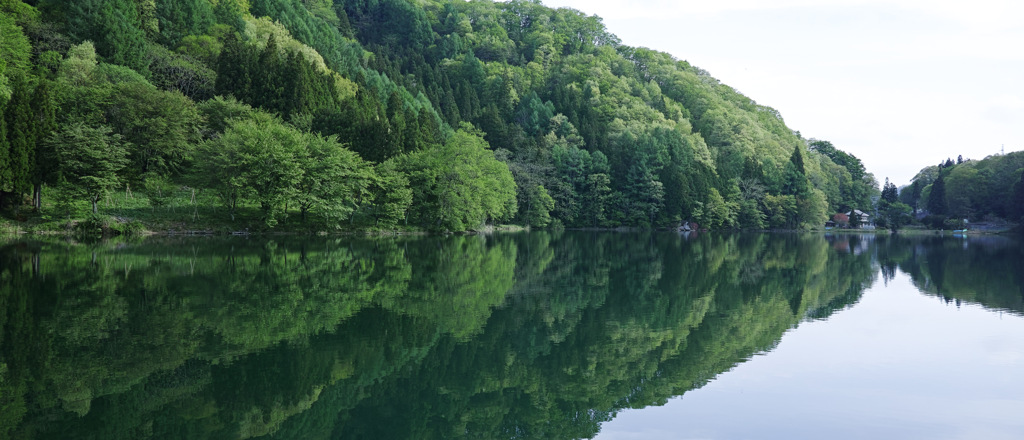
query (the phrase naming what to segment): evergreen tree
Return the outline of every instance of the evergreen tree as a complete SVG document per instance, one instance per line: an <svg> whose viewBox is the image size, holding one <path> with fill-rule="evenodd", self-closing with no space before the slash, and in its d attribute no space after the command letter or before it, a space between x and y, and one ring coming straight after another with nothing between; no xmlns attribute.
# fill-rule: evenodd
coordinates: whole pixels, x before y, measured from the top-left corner
<svg viewBox="0 0 1024 440"><path fill-rule="evenodd" d="M159 21L159 31L162 42L172 47L176 46L181 39L188 35L202 35L214 22L215 17L213 7L209 0L156 0L156 16ZM221 3L232 3L226 1Z"/></svg>
<svg viewBox="0 0 1024 440"><path fill-rule="evenodd" d="M1024 222L1024 172L1022 172L1021 176L1013 186L1012 201L1011 205L1012 213L1011 211L1012 220L1020 222Z"/></svg>
<svg viewBox="0 0 1024 440"><path fill-rule="evenodd" d="M787 195L803 195L807 193L808 189L808 183L805 170L803 156L798 145L796 146L784 171L784 182L783 193Z"/></svg>
<svg viewBox="0 0 1024 440"><path fill-rule="evenodd" d="M28 191L31 187L34 161L35 145L37 132L32 116L32 90L27 78L19 72L13 79L11 99L7 104L4 116L6 120L8 153L8 166L10 170L10 180L6 181L1 190L20 195ZM21 201L16 201L17 206Z"/></svg>
<svg viewBox="0 0 1024 440"><path fill-rule="evenodd" d="M248 102L252 81L249 65L254 62L255 52L234 33L227 35L224 43L224 47L218 60L215 87L215 93L219 95L231 95L240 100Z"/></svg>
<svg viewBox="0 0 1024 440"><path fill-rule="evenodd" d="M13 171L11 168L10 147L7 137L7 126L4 106L0 105L0 208L2 208L4 203L4 194L13 190L12 186L13 180Z"/></svg>
<svg viewBox="0 0 1024 440"><path fill-rule="evenodd" d="M881 199L890 204L897 203L898 199L898 190L894 184L890 183L889 179L887 177L881 194Z"/></svg>
<svg viewBox="0 0 1024 440"><path fill-rule="evenodd" d="M259 55L251 75L252 81L252 89L247 99L252 105L272 111L280 111L282 107L282 97L284 90L282 86L283 61L275 37L272 33L268 39L265 47Z"/></svg>
<svg viewBox="0 0 1024 440"><path fill-rule="evenodd" d="M927 209L931 214L940 215L946 214L947 207L946 200L945 175L940 171L939 177L933 182L930 195L926 205Z"/></svg>
<svg viewBox="0 0 1024 440"><path fill-rule="evenodd" d="M138 8L131 0L91 0L61 1L57 0L66 17L69 31L80 40L91 40L96 42L97 51L110 62L129 67L143 74L147 73L146 44L145 33L140 22Z"/></svg>
<svg viewBox="0 0 1024 440"><path fill-rule="evenodd" d="M798 173L802 174L806 174L803 156L799 145L794 147L794 150L790 157L790 161L795 167Z"/></svg>
<svg viewBox="0 0 1024 440"><path fill-rule="evenodd" d="M32 114L35 127L35 160L32 178L33 190L33 204L36 210L41 210L42 204L42 184L57 184L59 168L57 152L53 149L53 145L44 140L56 130L56 105L52 93L52 81L42 80L36 88L32 98Z"/></svg>

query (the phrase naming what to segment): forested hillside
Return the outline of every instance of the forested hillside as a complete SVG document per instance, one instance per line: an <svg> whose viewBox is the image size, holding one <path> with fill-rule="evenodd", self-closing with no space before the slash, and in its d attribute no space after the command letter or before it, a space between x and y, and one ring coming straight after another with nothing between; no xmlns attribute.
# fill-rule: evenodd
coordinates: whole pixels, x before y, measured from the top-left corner
<svg viewBox="0 0 1024 440"><path fill-rule="evenodd" d="M83 216L90 209L129 220L142 213L159 213L186 226L213 217L231 228L292 226L314 230L409 227L451 231L472 229L498 222L544 227L664 227L691 220L711 228L799 228L820 226L831 213L852 208L868 210L878 184L857 158L823 141L807 141L785 124L778 112L751 100L699 68L661 52L624 45L595 18L571 9L550 9L535 1L371 0L0 0L0 205L15 219Z"/></svg>
<svg viewBox="0 0 1024 440"><path fill-rule="evenodd" d="M1024 152L1015 152L1002 155L989 156L981 160L966 160L961 156L955 161L947 159L934 166L924 168L914 178L911 184L900 192L899 197L904 203L925 214L924 222L935 228L962 228L964 218L970 222L1002 219L1018 222L1024 221Z"/></svg>

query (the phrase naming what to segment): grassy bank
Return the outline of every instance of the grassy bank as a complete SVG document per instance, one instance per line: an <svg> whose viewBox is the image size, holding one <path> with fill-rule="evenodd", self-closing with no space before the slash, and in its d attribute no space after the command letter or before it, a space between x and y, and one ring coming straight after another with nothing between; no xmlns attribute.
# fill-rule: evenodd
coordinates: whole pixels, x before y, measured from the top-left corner
<svg viewBox="0 0 1024 440"><path fill-rule="evenodd" d="M93 214L89 202L82 200L66 200L58 193L56 197L44 198L43 208L38 212L26 205L16 212L9 209L0 214L0 235L34 234L41 235L79 235L102 236L135 235L236 235L259 234L303 235L322 234L426 234L425 230L418 227L401 225L394 228L381 228L374 225L371 219L357 213L352 218L332 227L304 219L297 207L289 207L286 218L272 227L265 224L260 207L254 204L237 206L233 215L212 193L181 187L152 198L143 193L126 190L110 194L98 204L98 213ZM513 232L530 229L519 225L488 225L478 230L464 231L470 233Z"/></svg>
<svg viewBox="0 0 1024 440"><path fill-rule="evenodd" d="M246 234L250 233L305 234L351 232L389 232L406 233L419 232L417 228L401 227L385 231L364 223L358 224L353 220L332 229L303 219L297 207L289 207L287 218L271 227L264 222L262 212L257 205L239 205L233 215L212 193L180 187L154 197L128 189L107 195L98 205L98 213L93 214L89 203L84 200L69 200L57 194L45 199L40 212L26 206L17 211L6 210L0 218L0 233L13 234L73 234L82 233L90 235L207 234Z"/></svg>

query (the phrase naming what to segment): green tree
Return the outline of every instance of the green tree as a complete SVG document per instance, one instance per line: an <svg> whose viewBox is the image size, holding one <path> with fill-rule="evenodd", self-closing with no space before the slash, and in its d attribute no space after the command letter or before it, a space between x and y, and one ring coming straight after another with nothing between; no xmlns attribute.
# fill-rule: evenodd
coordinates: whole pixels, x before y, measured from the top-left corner
<svg viewBox="0 0 1024 440"><path fill-rule="evenodd" d="M98 203L106 193L120 185L122 181L118 173L128 164L127 153L120 135L114 134L109 126L93 127L80 122L75 122L63 127L47 140L59 159L62 178L70 185L69 189L84 196L90 201L93 213L98 213Z"/></svg>
<svg viewBox="0 0 1024 440"><path fill-rule="evenodd" d="M253 117L231 121L225 132L220 136L203 144L197 153L196 161L200 164L195 169L195 180L202 186L216 191L228 209L233 221L239 202L249 198L259 204L263 213L263 220L266 226L273 227L284 217L286 204L295 198L298 192L298 185L303 176L300 161L304 139L301 133L269 115L256 113Z"/></svg>
<svg viewBox="0 0 1024 440"><path fill-rule="evenodd" d="M181 93L161 91L151 85L143 83L122 83L114 86L110 104L106 113L111 124L130 144L131 174L134 179L144 178L147 174L172 175L180 173L185 163L191 159L192 152L200 138L201 117L194 103Z"/></svg>
<svg viewBox="0 0 1024 440"><path fill-rule="evenodd" d="M889 179L886 178L882 191L880 200L884 201L890 204L897 203L898 201L898 190L894 184L890 183Z"/></svg>
<svg viewBox="0 0 1024 440"><path fill-rule="evenodd" d="M371 187L373 195L373 203L367 207L374 226L384 228L392 228L407 218L407 213L413 201L413 190L409 187L410 183L408 177L398 169L398 158L394 158L380 164L375 167L377 179Z"/></svg>
<svg viewBox="0 0 1024 440"><path fill-rule="evenodd" d="M323 225L329 228L335 228L363 206L373 202L372 188L377 179L371 167L355 153L343 147L332 137L325 138L319 135L303 134L305 150L299 160L302 178L298 181L296 198L304 221L309 213L316 216Z"/></svg>
<svg viewBox="0 0 1024 440"><path fill-rule="evenodd" d="M141 73L147 72L146 45L145 35L136 5L132 0L53 0L66 18L69 31L80 41L89 40L96 42L96 50L110 62L129 67Z"/></svg>
<svg viewBox="0 0 1024 440"><path fill-rule="evenodd" d="M929 197L926 205L929 212L935 215L942 215L946 214L947 208L946 196L945 179L944 174L940 172L938 178L932 183Z"/></svg>
<svg viewBox="0 0 1024 440"><path fill-rule="evenodd" d="M1014 206L1011 210L1011 219L1018 222L1024 222L1024 171L1014 184L1013 188L1011 206Z"/></svg>
<svg viewBox="0 0 1024 440"><path fill-rule="evenodd" d="M532 189L527 188L522 191L534 193L526 199L531 200L531 204L520 208L525 211L523 215L528 225L533 227L542 228L548 226L551 222L550 212L554 209L555 203L554 199L549 194L543 185L535 185Z"/></svg>
<svg viewBox="0 0 1024 440"><path fill-rule="evenodd" d="M0 191L12 193L16 195L24 194L31 189L37 131L32 115L32 105L31 100L33 91L27 77L20 73L13 76L11 98L7 104L3 115L7 132L6 136L7 156L6 172L1 172L9 176L0 183ZM15 203L16 206L21 204L20 197Z"/></svg>
<svg viewBox="0 0 1024 440"><path fill-rule="evenodd" d="M399 170L408 175L413 194L412 217L417 224L435 230L459 231L477 228L489 221L510 219L516 213L516 185L507 165L497 160L480 134L470 127L465 126L450 137L447 142L433 149L419 151L399 159Z"/></svg>
<svg viewBox="0 0 1024 440"><path fill-rule="evenodd" d="M189 35L202 35L214 22L214 14L211 2L204 0L156 0L156 16L159 21L159 31L162 42L172 47Z"/></svg>
<svg viewBox="0 0 1024 440"><path fill-rule="evenodd" d="M899 202L887 203L880 203L879 209L879 213L882 217L884 224L892 233L896 233L899 229L909 223L912 218L911 214L912 210L909 205Z"/></svg>
<svg viewBox="0 0 1024 440"><path fill-rule="evenodd" d="M59 157L52 143L46 142L46 138L56 130L56 103L52 91L54 86L52 81L43 79L37 86L32 99L32 113L35 130L36 150L34 156L35 160L32 178L33 188L33 205L37 211L42 210L42 192L44 184L51 185L58 183L59 175Z"/></svg>

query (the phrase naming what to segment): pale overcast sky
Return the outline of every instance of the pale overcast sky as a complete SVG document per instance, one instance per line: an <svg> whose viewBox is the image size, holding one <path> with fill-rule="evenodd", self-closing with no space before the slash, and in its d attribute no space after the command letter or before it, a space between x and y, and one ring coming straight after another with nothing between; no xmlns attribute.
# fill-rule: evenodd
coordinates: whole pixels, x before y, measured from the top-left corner
<svg viewBox="0 0 1024 440"><path fill-rule="evenodd" d="M745 0L706 0L700 1L542 0L547 7L569 7L603 18L606 27L626 44L667 52L705 70L760 104L778 109L790 128L800 131L804 137L830 140L835 146L862 159L866 167L882 183L888 176L896 185L906 185L919 169L959 155L976 160L999 152L1003 144L1006 152L1024 150L1024 2L993 0L951 1L905 0L767 1Z"/></svg>

